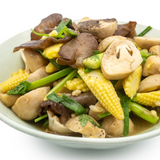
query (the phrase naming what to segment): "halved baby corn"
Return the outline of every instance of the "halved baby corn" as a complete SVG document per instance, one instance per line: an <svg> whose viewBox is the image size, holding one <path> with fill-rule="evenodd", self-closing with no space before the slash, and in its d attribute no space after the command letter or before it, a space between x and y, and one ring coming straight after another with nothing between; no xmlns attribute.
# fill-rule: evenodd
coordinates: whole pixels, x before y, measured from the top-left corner
<svg viewBox="0 0 160 160"><path fill-rule="evenodd" d="M142 73L142 66L140 65L135 71L131 73L128 77L123 80L123 87L126 94L126 95L132 99L138 90L139 88L139 84L141 79Z"/></svg>
<svg viewBox="0 0 160 160"><path fill-rule="evenodd" d="M135 101L140 104L153 107L160 106L160 90L151 92L143 93L137 93Z"/></svg>
<svg viewBox="0 0 160 160"><path fill-rule="evenodd" d="M123 120L124 118L124 114L123 110L121 106L120 100L116 93L116 92L111 82L103 77L103 76L100 70L99 69L91 71L92 72L86 73L84 72L84 68L79 68L78 71L79 74L87 85L88 87L95 96L99 101L107 110L108 111L119 120Z"/></svg>

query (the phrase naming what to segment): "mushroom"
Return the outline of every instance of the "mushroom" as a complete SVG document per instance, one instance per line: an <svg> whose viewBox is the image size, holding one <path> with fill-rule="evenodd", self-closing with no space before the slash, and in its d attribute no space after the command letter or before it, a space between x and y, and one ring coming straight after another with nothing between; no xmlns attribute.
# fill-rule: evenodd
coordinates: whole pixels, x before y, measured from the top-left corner
<svg viewBox="0 0 160 160"><path fill-rule="evenodd" d="M147 76L156 74L160 74L160 57L155 55L148 57L145 62L143 66L142 74L143 76Z"/></svg>
<svg viewBox="0 0 160 160"><path fill-rule="evenodd" d="M34 28L34 32L35 31L39 33L45 33L44 31L44 27L48 28L52 28L53 31L53 27L54 29L56 25L57 27L60 22L61 22L62 18L62 15L57 13L53 13L55 14L52 14L47 17L43 19L42 20L39 25L38 25ZM32 32L31 33L31 40L38 40L42 37L35 34Z"/></svg>
<svg viewBox="0 0 160 160"><path fill-rule="evenodd" d="M18 115L18 117L19 117L24 120L32 120L38 116L38 111L39 105L43 100L43 99L48 92L49 92L50 88L51 87L40 87L42 88L38 88L29 92L18 98L14 105L13 105L11 109L12 109L14 113Z"/></svg>
<svg viewBox="0 0 160 160"><path fill-rule="evenodd" d="M139 51L136 47L131 41L127 40L117 40L113 42L111 42L113 43L109 46L104 55L102 58L101 65L102 72L104 76L106 79L115 80L123 79L125 78L137 68L141 63L143 61Z"/></svg>
<svg viewBox="0 0 160 160"><path fill-rule="evenodd" d="M151 75L142 80L140 83L138 92L148 92L156 90L159 90L160 88L160 74L153 74L155 75Z"/></svg>
<svg viewBox="0 0 160 160"><path fill-rule="evenodd" d="M100 52L104 52L109 46L113 41L118 40L125 40L128 38L121 36L111 36L109 37L108 37L102 40L99 44L98 49Z"/></svg>
<svg viewBox="0 0 160 160"><path fill-rule="evenodd" d="M160 56L160 45L154 45L156 46L152 46L149 50L149 52L153 53L158 56Z"/></svg>
<svg viewBox="0 0 160 160"><path fill-rule="evenodd" d="M93 117L94 119L98 121L98 120L102 119L98 117L99 114L107 112L107 111L102 105L99 101L94 105L90 105L89 108L90 108L89 112L89 116Z"/></svg>
<svg viewBox="0 0 160 160"><path fill-rule="evenodd" d="M124 122L123 120L119 120L114 117L115 116L110 115L110 116L105 117L102 122L102 127L105 131L107 135L108 136L115 137L119 137L123 136L124 130ZM132 134L134 131L134 124L130 118L129 119L129 134Z"/></svg>
<svg viewBox="0 0 160 160"><path fill-rule="evenodd" d="M134 40L135 42L140 48L145 49L149 49L153 46L158 45L160 45L160 37L148 37L144 36L142 37L138 36L133 38L135 39Z"/></svg>
<svg viewBox="0 0 160 160"><path fill-rule="evenodd" d="M49 75L46 71L46 66L44 66L38 69L34 72L31 74L30 75L27 80L27 81L31 83L32 82L36 81L50 75L50 73Z"/></svg>
<svg viewBox="0 0 160 160"><path fill-rule="evenodd" d="M49 129L52 131L54 131L60 134L69 134L74 132L70 130L61 123L59 118L55 115L54 114L54 113L48 110L47 112L49 121Z"/></svg>
<svg viewBox="0 0 160 160"><path fill-rule="evenodd" d="M129 21L128 23L124 24L118 25L118 29L115 31L114 35L119 35L132 38L136 36L137 35L135 30L137 22L133 21Z"/></svg>
<svg viewBox="0 0 160 160"><path fill-rule="evenodd" d="M12 107L16 101L21 95L9 95L6 93L2 93L0 90L0 101L7 107Z"/></svg>
<svg viewBox="0 0 160 160"><path fill-rule="evenodd" d="M62 46L58 54L59 54L60 58L58 58L57 62L60 64L64 65L68 65L74 68L83 67L83 60L93 55L93 52L98 49L98 43L94 36L92 34L86 33L81 33L75 38L70 41Z"/></svg>
<svg viewBox="0 0 160 160"><path fill-rule="evenodd" d="M90 33L95 36L98 37L99 41L105 38L113 35L117 28L117 20L115 18L109 19L101 19L97 20L89 19L89 17L87 21L87 18L85 18L85 20L79 22L77 26L78 26L79 31L82 33Z"/></svg>
<svg viewBox="0 0 160 160"><path fill-rule="evenodd" d="M91 138L105 138L105 133L104 129L100 128L94 125L97 124L98 126L98 123L91 117L86 115L84 116L90 117L85 119L84 120L84 121L80 118L85 115L79 115L81 116L77 116L73 118L71 118L66 122L65 126L74 132L76 132L80 133L86 137ZM91 123L91 122L92 121L96 124ZM91 121L87 120L90 119L91 119Z"/></svg>
<svg viewBox="0 0 160 160"><path fill-rule="evenodd" d="M38 51L31 49L23 49L22 52L23 56L24 55L26 62L26 63L28 67L31 72L34 72L38 69L42 67L47 65L48 64L48 60L42 57L42 56Z"/></svg>

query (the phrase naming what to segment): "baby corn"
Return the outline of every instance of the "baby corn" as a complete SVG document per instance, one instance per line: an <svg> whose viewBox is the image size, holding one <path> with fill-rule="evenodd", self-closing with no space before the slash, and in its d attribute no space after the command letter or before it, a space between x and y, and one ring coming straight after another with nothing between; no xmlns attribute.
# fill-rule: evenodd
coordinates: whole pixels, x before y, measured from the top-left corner
<svg viewBox="0 0 160 160"><path fill-rule="evenodd" d="M70 90L79 90L83 92L85 92L89 91L89 89L83 80L79 78L75 78L71 80L68 80L65 85L66 88Z"/></svg>
<svg viewBox="0 0 160 160"><path fill-rule="evenodd" d="M45 50L44 48L43 55L49 59L51 59L55 58L60 57L58 54L59 51L61 46L64 44L62 43L57 43L59 44L55 44L51 46L46 48Z"/></svg>
<svg viewBox="0 0 160 160"><path fill-rule="evenodd" d="M87 85L88 87L95 96L99 101L111 114L117 118L117 119L122 120L124 119L124 114L123 110L121 106L120 100L116 93L114 88L111 82L103 77L103 76L100 70L99 69L95 70L92 71L88 73L84 73L84 68L81 68L77 70L79 74Z"/></svg>
<svg viewBox="0 0 160 160"><path fill-rule="evenodd" d="M141 79L142 73L142 66L140 66L126 78L123 80L123 87L126 94L126 95L132 99L138 90L139 88L139 84Z"/></svg>
<svg viewBox="0 0 160 160"><path fill-rule="evenodd" d="M59 70L59 69L54 66L50 61L49 63L46 67L46 72L48 73L52 73Z"/></svg>
<svg viewBox="0 0 160 160"><path fill-rule="evenodd" d="M146 93L137 93L135 101L140 104L153 107L160 106L160 90L157 90L159 91L155 91Z"/></svg>
<svg viewBox="0 0 160 160"><path fill-rule="evenodd" d="M4 93L14 88L19 85L20 82L27 80L27 79L29 76L29 74L27 73L23 74L21 74L15 75L2 83L1 82L0 88L3 93Z"/></svg>

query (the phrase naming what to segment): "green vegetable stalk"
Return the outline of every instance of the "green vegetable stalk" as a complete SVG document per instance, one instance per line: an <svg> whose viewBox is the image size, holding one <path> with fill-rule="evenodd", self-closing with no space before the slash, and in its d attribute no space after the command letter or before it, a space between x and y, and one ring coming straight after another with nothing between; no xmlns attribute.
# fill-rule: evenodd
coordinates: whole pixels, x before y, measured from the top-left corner
<svg viewBox="0 0 160 160"><path fill-rule="evenodd" d="M119 91L117 91L117 93L121 101L121 104L123 108L124 112L124 136L127 136L129 132L129 104L130 98L123 93L122 93Z"/></svg>
<svg viewBox="0 0 160 160"><path fill-rule="evenodd" d="M69 67L67 68L66 68L53 74L46 77L38 80L31 83L30 83L26 81L20 82L22 83L18 84L20 85L11 90L6 93L9 95L24 94L27 92L42 86L47 84L51 82L61 78L65 76L70 73L70 72L74 70L73 68Z"/></svg>
<svg viewBox="0 0 160 160"><path fill-rule="evenodd" d="M134 102L129 101L129 109L130 109L136 114L140 117L153 124L154 124L158 121L159 117L157 115L155 110L155 112L151 111L149 111L149 110Z"/></svg>
<svg viewBox="0 0 160 160"><path fill-rule="evenodd" d="M58 92L64 85L68 80L70 80L77 75L77 69L75 69L71 72L61 81L53 88L49 91L49 92L45 97L43 100L44 100L44 101L48 99L46 97L53 92L55 93L59 93Z"/></svg>
<svg viewBox="0 0 160 160"><path fill-rule="evenodd" d="M101 60L104 54L104 52L102 53L93 55L93 56L86 58L83 62L84 66L89 69L96 69L100 68L101 62Z"/></svg>
<svg viewBox="0 0 160 160"><path fill-rule="evenodd" d="M59 35L54 36L54 38L63 38L66 36L62 35L63 33L70 37L74 37L78 35L75 31L71 29L66 27L68 24L72 24L72 20L67 18L64 18L57 27L56 30L58 34ZM49 37L49 34L38 33L31 29L31 31L35 34L39 36L44 36Z"/></svg>
<svg viewBox="0 0 160 160"><path fill-rule="evenodd" d="M63 105L71 110L73 110L77 115L86 114L86 111L84 107L77 102L70 98L64 94L62 94L62 97L61 97L55 93L53 92L47 96L47 100L48 99L56 103L60 103L59 102L63 104Z"/></svg>
<svg viewBox="0 0 160 160"><path fill-rule="evenodd" d="M141 50L140 53L142 57L143 61L142 63L144 63L149 56L154 55L154 54L144 50Z"/></svg>
<svg viewBox="0 0 160 160"><path fill-rule="evenodd" d="M146 28L139 34L136 36L143 36L151 30L152 28L153 27L149 26Z"/></svg>

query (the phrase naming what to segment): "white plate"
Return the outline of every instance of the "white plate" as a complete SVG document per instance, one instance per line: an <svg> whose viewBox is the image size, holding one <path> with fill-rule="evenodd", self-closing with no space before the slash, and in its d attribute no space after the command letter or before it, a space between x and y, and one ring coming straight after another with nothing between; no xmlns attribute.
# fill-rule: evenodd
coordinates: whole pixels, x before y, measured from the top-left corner
<svg viewBox="0 0 160 160"><path fill-rule="evenodd" d="M150 138L154 137L160 134L160 124L157 124L153 127L140 134L128 137L113 138L99 139L85 138L75 137L71 137L55 135L43 132L34 127L28 123L25 122L20 119L12 112L10 108L5 107L0 101L0 119L10 126L18 130L30 135L51 141L56 144L69 147L78 148L82 148L103 149L114 148L118 147L123 146L144 140ZM10 77L12 73L23 67L23 63L20 56L20 51L13 53L13 48L23 43L28 41L30 38L30 30L23 32L11 38L0 45L0 83L4 81ZM160 31L156 29L153 29L146 35L156 37L160 36ZM142 25L137 25L136 31L139 33L147 27Z"/></svg>

